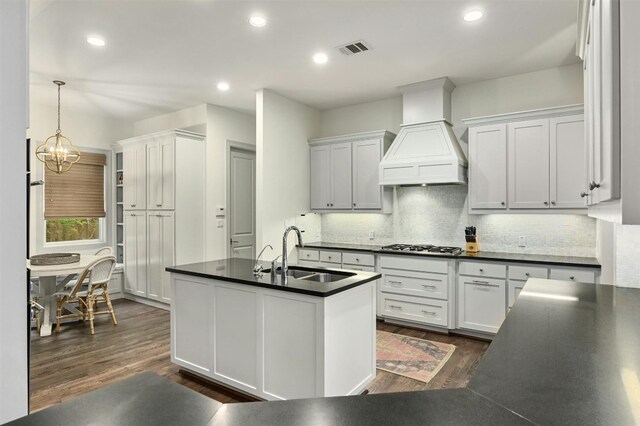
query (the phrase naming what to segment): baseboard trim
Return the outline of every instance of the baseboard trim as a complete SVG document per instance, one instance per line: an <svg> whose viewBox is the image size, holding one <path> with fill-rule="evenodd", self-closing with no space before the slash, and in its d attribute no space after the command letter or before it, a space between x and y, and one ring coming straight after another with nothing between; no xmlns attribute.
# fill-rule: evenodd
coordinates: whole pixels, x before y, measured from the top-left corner
<svg viewBox="0 0 640 426"><path fill-rule="evenodd" d="M125 293L123 297L125 299L144 304L154 307L169 311L170 309L170 305L158 302L148 299L140 297Z"/></svg>

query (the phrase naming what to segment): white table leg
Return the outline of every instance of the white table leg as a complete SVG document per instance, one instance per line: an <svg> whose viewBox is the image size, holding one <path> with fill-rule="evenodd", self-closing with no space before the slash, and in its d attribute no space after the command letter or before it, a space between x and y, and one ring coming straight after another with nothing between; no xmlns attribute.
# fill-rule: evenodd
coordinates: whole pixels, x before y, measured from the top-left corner
<svg viewBox="0 0 640 426"><path fill-rule="evenodd" d="M40 336L49 336L52 332L52 323L55 319L56 313L56 301L53 295L56 290L56 276L43 276L39 278L40 284L39 286L41 303L44 308L43 317L41 323Z"/></svg>

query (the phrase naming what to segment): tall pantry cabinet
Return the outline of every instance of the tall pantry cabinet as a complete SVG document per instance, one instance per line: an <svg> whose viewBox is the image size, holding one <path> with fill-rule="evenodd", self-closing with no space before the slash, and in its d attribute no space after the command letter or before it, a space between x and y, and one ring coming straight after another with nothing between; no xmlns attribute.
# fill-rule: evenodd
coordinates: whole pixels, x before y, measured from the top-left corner
<svg viewBox="0 0 640 426"><path fill-rule="evenodd" d="M170 303L169 274L164 270L167 266L204 261L205 173L205 135L179 130L171 130L119 141L116 145L122 149L123 161L122 175L124 214L124 292L132 296L164 303Z"/></svg>

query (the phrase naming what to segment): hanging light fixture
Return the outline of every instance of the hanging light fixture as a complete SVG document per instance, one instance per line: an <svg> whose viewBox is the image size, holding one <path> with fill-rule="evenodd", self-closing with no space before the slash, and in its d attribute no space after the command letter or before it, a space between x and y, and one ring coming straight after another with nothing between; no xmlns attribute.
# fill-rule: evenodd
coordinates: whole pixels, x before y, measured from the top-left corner
<svg viewBox="0 0 640 426"><path fill-rule="evenodd" d="M80 160L80 151L73 145L69 139L62 135L60 123L60 93L61 87L66 82L55 80L52 82L58 86L58 110L57 108L58 126L55 135L51 136L41 145L36 148L36 156L50 171L61 174L71 169L72 165Z"/></svg>

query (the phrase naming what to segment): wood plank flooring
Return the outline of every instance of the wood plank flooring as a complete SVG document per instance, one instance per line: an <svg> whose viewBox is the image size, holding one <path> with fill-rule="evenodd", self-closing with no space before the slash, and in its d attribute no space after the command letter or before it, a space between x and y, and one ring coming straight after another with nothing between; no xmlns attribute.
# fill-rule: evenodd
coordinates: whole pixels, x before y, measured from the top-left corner
<svg viewBox="0 0 640 426"><path fill-rule="evenodd" d="M246 402L252 399L179 372L179 368L170 362L169 327L169 312L164 310L126 300L116 300L114 304L119 325L113 326L106 315L96 318L96 331L94 337L88 334L88 325L81 322L63 324L61 333L41 338L33 331L31 335L31 354L30 407L33 412L139 373L149 371L163 376L223 403ZM427 384L415 380L378 370L376 379L368 388L369 393L378 393L464 387L488 346L488 342L457 336L449 336L378 322L378 329L419 338L450 343L458 346L452 356L439 373Z"/></svg>

